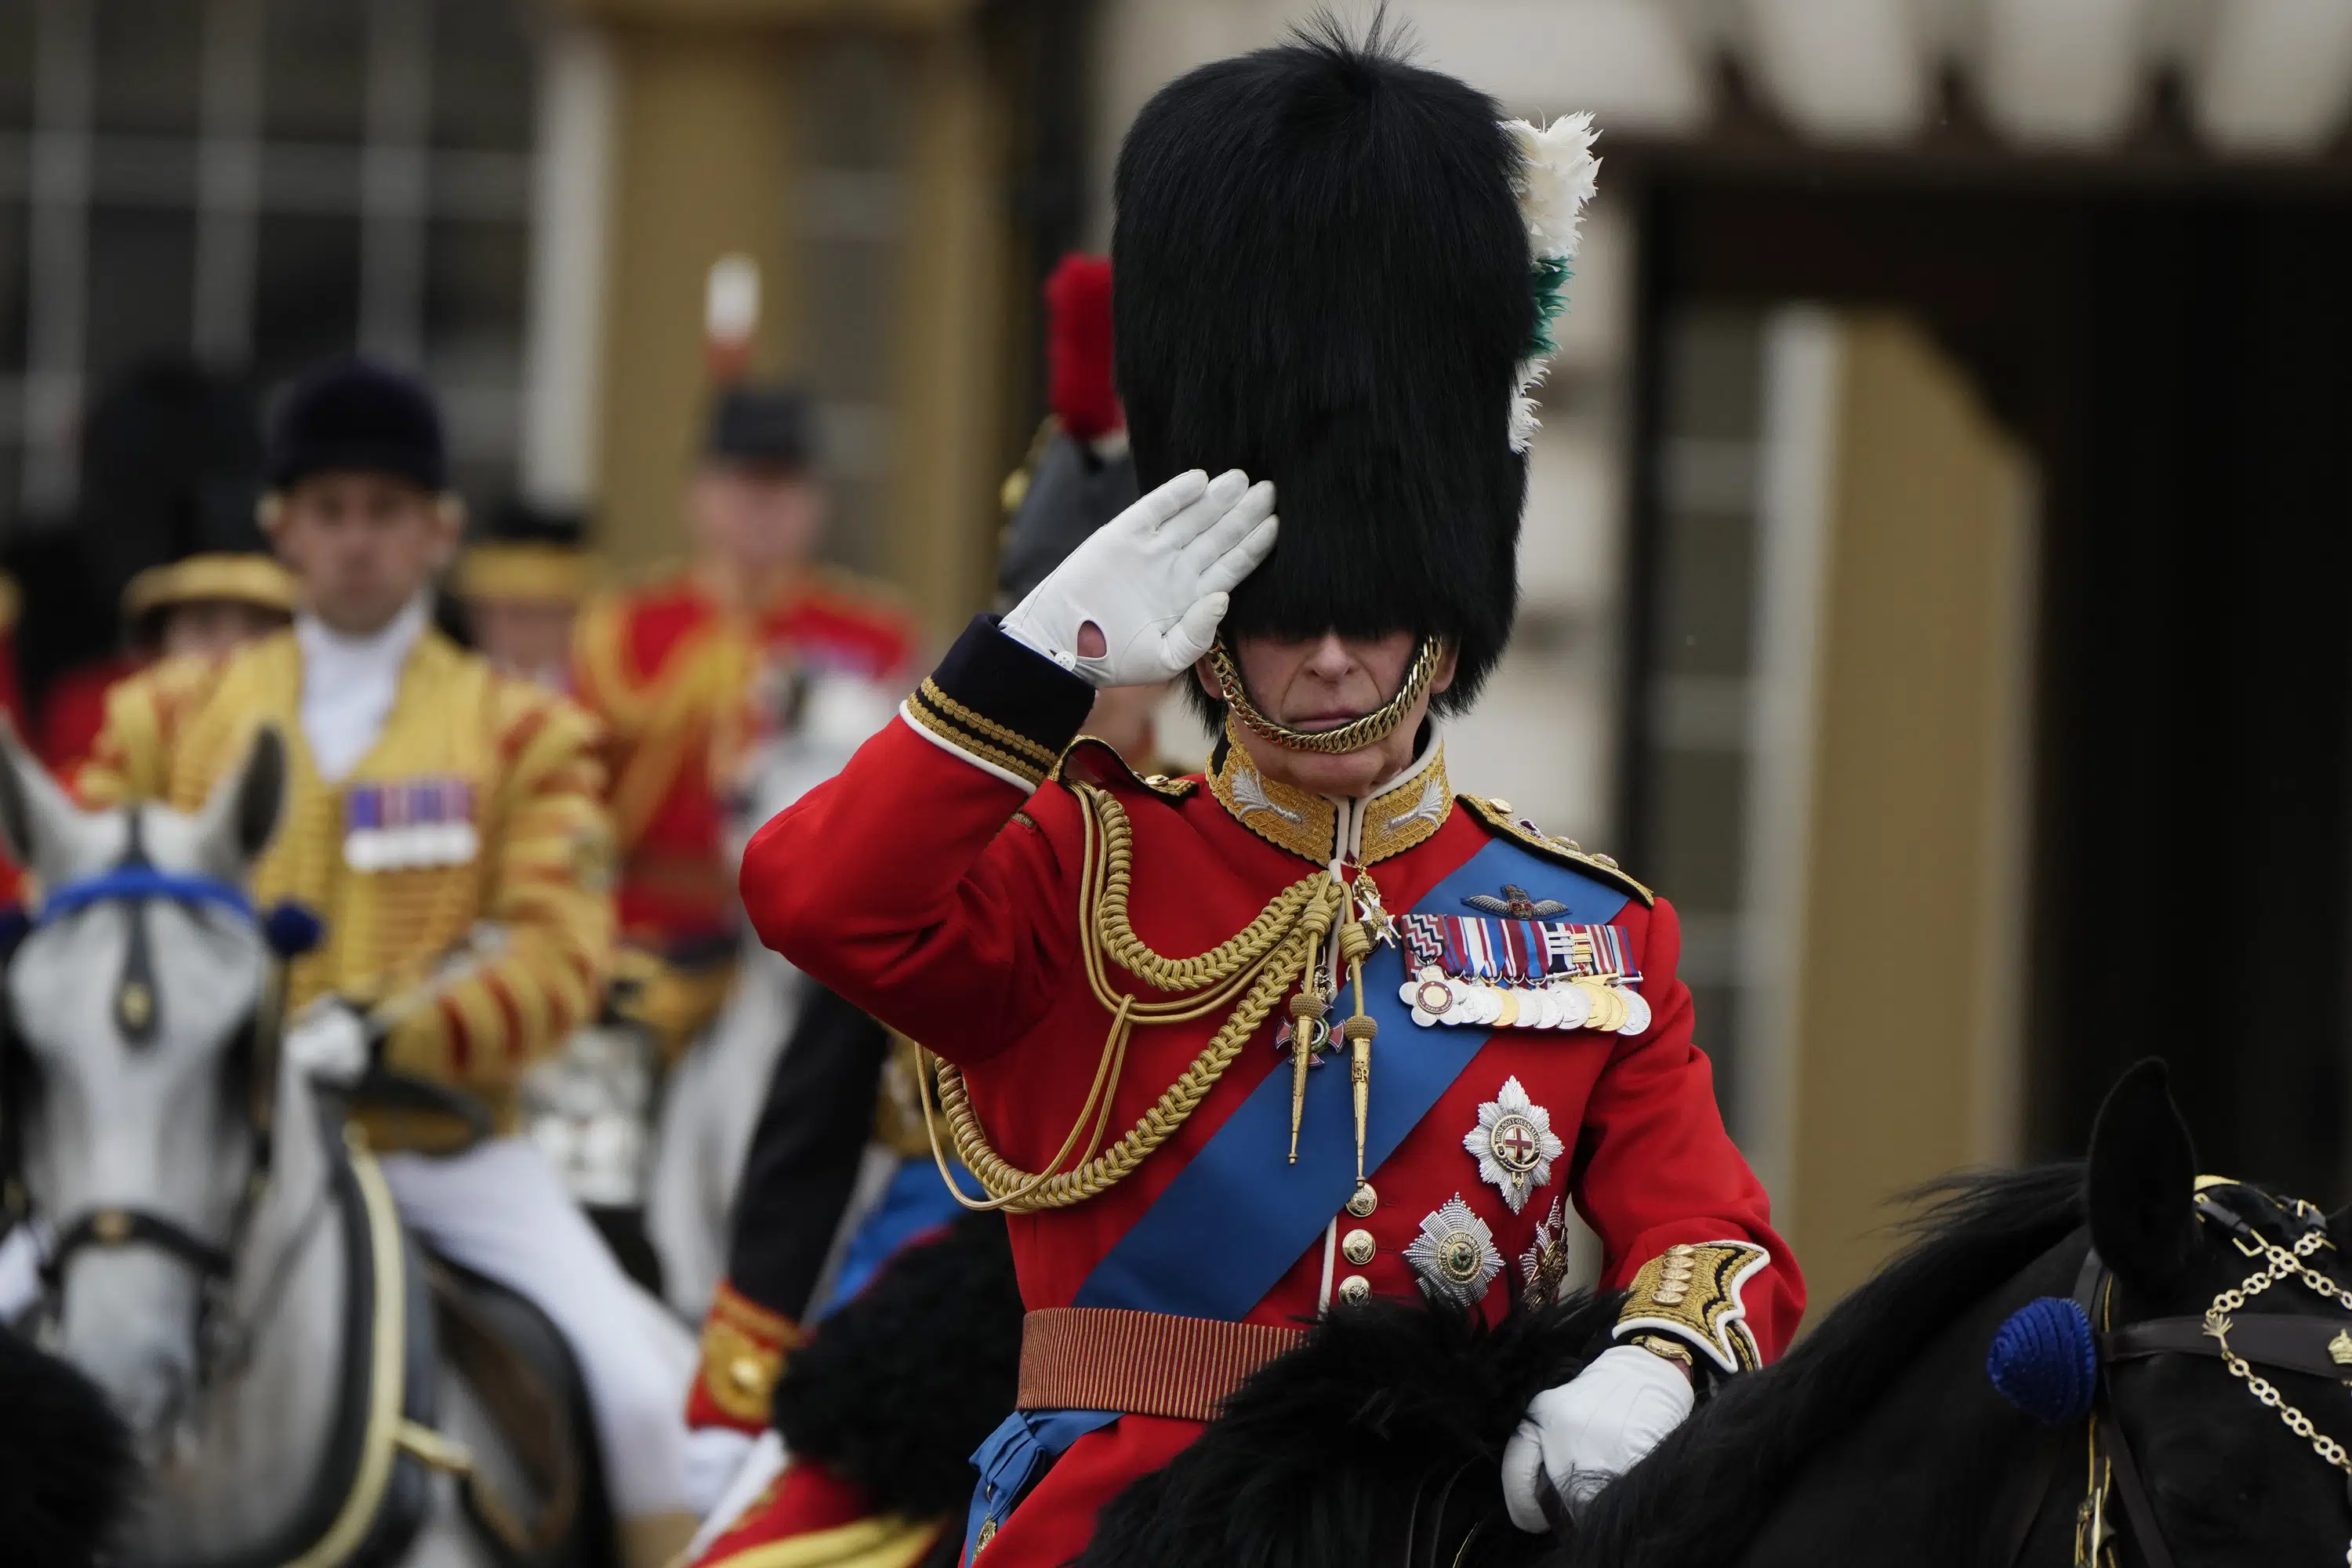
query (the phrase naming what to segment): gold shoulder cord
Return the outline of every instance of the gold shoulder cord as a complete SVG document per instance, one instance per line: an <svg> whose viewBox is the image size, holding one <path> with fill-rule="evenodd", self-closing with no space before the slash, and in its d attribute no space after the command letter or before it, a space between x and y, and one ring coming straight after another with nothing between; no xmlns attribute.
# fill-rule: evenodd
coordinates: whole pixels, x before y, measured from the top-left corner
<svg viewBox="0 0 2352 1568"><path fill-rule="evenodd" d="M1024 1172L999 1155L982 1128L959 1068L939 1062L938 1101L958 1155L989 1196L975 1201L952 1178L935 1115L929 1073L918 1074L926 1128L942 1177L964 1208L1024 1213L1065 1207L1095 1196L1123 1179L1185 1122L1282 997L1317 961L1322 941L1342 911L1347 890L1326 873L1317 872L1285 889L1238 934L1201 955L1171 960L1151 950L1136 935L1128 918L1132 855L1132 827L1116 798L1095 785L1077 784L1085 832L1080 895L1080 948L1089 984L1112 1018L1088 1095L1060 1150L1039 1173ZM1136 1025L1187 1023L1230 1005L1232 1012L1192 1063L1116 1143L1100 1152L1129 1039ZM1110 984L1105 957L1153 988L1189 994L1168 1002L1146 1002L1118 992ZM1063 1169L1085 1133L1077 1165Z"/></svg>

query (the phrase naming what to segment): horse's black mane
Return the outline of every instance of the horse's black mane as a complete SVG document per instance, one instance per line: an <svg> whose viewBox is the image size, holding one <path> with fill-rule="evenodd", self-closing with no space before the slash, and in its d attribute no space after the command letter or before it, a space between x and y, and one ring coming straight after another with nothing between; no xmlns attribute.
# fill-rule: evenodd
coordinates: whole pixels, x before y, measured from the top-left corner
<svg viewBox="0 0 2352 1568"><path fill-rule="evenodd" d="M2066 1162L2023 1171L1956 1174L1917 1191L1928 1205L1908 1226L1918 1237L1880 1274L1848 1296L1772 1368L1727 1385L1646 1460L1601 1494L1579 1522L1566 1561L1630 1568L1696 1568L1738 1552L1803 1462L1822 1444L1849 1430L1905 1369L1922 1343L2083 1224L2082 1165Z"/></svg>

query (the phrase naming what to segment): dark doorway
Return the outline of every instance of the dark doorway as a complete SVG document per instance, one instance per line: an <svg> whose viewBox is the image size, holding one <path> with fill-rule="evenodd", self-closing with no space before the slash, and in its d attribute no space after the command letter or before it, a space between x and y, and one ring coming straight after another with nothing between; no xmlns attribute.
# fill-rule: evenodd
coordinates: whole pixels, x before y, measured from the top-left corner
<svg viewBox="0 0 2352 1568"><path fill-rule="evenodd" d="M1696 311L1807 300L1908 310L1942 341L2040 463L2043 531L2032 898L2016 915L2030 933L2027 1148L2036 1155L2080 1152L2104 1090L2136 1058L2168 1058L2208 1170L2271 1181L2331 1204L2347 1193L2347 1053L2352 1047L2352 189L2137 179L2085 167L2061 176L1755 160L1712 166L1704 159L1635 163L1644 249L1645 482L1638 483L1625 822L1637 865L1655 862L1655 788L1641 731L1655 668L1660 487L1654 479L1671 324Z"/></svg>

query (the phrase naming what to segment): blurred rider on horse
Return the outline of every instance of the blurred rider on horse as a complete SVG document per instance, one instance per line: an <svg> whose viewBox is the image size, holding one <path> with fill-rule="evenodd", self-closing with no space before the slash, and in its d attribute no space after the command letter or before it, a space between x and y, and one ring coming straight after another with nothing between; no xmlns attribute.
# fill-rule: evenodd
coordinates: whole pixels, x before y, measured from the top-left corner
<svg viewBox="0 0 2352 1568"><path fill-rule="evenodd" d="M727 839L725 795L762 687L787 685L797 671L898 683L913 659L915 627L884 592L817 564L831 495L820 464L815 405L802 393L780 387L734 384L719 392L684 501L694 541L691 559L633 587L591 600L580 616L573 641L572 691L605 729L610 810L619 855L617 897L622 941L653 962L633 1009L673 1058L694 1040L726 999L740 920Z"/></svg>
<svg viewBox="0 0 2352 1568"><path fill-rule="evenodd" d="M191 809L245 756L257 725L272 724L287 738L289 779L283 824L253 875L257 898L302 900L326 918L325 943L291 967L287 1053L325 1085L355 1084L373 1066L457 1087L484 1101L500 1135L457 1152L433 1152L435 1128L419 1119L371 1111L362 1117L403 1216L434 1250L534 1301L571 1342L589 1389L629 1566L661 1563L692 1531L675 1361L661 1343L657 1308L629 1282L541 1154L511 1132L517 1077L594 1010L611 956L613 853L591 719L543 687L502 677L433 627L433 582L458 548L464 508L450 489L441 421L430 392L410 376L362 360L318 366L289 390L269 436L263 525L301 588L293 627L217 659L169 659L117 689L79 791L94 805L150 797Z"/></svg>

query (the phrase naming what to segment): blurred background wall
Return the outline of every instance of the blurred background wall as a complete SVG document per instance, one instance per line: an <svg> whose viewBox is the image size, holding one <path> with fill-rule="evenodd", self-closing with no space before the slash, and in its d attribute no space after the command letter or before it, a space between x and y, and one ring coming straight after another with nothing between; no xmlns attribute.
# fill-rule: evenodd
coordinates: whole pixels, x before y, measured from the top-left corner
<svg viewBox="0 0 2352 1568"><path fill-rule="evenodd" d="M1951 1164L2077 1150L2105 1084L2141 1054L2172 1058L2213 1167L2341 1197L2352 1087L2352 618L2341 607L2352 549L2352 7L2339 0L1399 0L1422 55L1529 116L1596 110L1607 159L1531 465L1520 637L1483 707L1453 741L1458 776L1630 865L1676 900L1726 1109L1828 1295L1883 1252L1882 1199ZM0 0L0 511L19 579L42 583L18 637L31 679L108 643L111 595L59 568L77 527L77 423L94 386L156 349L189 351L267 389L310 357L355 346L423 367L446 398L468 495L592 503L607 553L630 567L679 552L677 498L702 409L704 278L724 254L757 261L764 297L755 360L822 398L843 563L897 582L942 637L987 597L1002 479L1040 414L1036 283L1065 248L1107 241L1109 168L1126 122L1157 85L1198 61L1274 40L1312 7L1270 0Z"/></svg>

